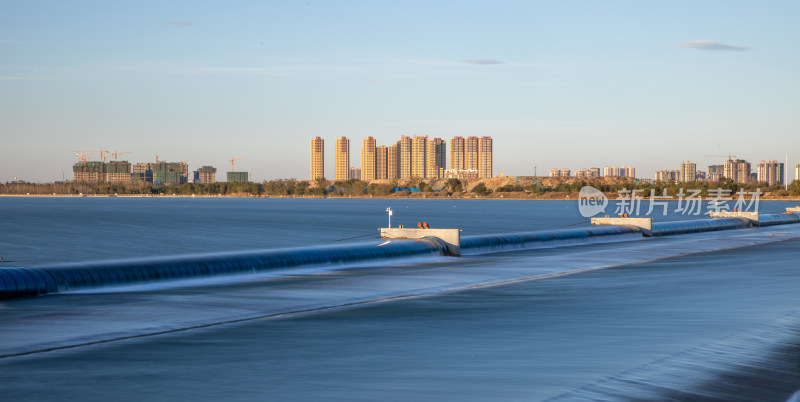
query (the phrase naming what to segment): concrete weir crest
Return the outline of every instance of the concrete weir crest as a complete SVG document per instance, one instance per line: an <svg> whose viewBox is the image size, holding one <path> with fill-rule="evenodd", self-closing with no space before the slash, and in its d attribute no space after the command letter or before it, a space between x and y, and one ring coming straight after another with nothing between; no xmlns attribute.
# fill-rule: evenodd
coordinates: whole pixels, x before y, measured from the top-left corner
<svg viewBox="0 0 800 402"><path fill-rule="evenodd" d="M456 256L460 256L460 229L428 229L406 228L380 228L380 237L390 239L420 239L428 237L433 237L444 243L446 247L447 254Z"/></svg>

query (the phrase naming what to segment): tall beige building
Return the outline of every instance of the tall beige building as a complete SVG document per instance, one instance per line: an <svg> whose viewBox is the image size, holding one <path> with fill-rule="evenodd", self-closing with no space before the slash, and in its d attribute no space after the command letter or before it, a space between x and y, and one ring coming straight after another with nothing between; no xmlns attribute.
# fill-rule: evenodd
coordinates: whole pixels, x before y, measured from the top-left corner
<svg viewBox="0 0 800 402"><path fill-rule="evenodd" d="M749 162L739 159L735 160L729 159L723 166L723 176L737 183L747 183L750 181L751 165Z"/></svg>
<svg viewBox="0 0 800 402"><path fill-rule="evenodd" d="M387 147L387 179L398 179L400 166L399 165L399 149L398 144L394 144Z"/></svg>
<svg viewBox="0 0 800 402"><path fill-rule="evenodd" d="M451 139L450 146L450 169L455 170L465 170L465 141L463 137L457 136Z"/></svg>
<svg viewBox="0 0 800 402"><path fill-rule="evenodd" d="M435 138L427 141L426 152L426 178L433 179L438 179L443 177L446 166L446 142L440 138Z"/></svg>
<svg viewBox="0 0 800 402"><path fill-rule="evenodd" d="M313 180L324 178L324 140L318 136L311 139L310 150L310 179Z"/></svg>
<svg viewBox="0 0 800 402"><path fill-rule="evenodd" d="M757 181L766 183L771 186L777 184L784 185L784 163L776 160L768 161L762 161L757 166Z"/></svg>
<svg viewBox="0 0 800 402"><path fill-rule="evenodd" d="M412 168L411 177L418 178L427 178L427 144L428 140L427 136L414 136L412 139L412 152L411 150Z"/></svg>
<svg viewBox="0 0 800 402"><path fill-rule="evenodd" d="M479 170L479 154L479 141L478 137L472 136L466 139L465 148L465 165L464 169L471 170Z"/></svg>
<svg viewBox="0 0 800 402"><path fill-rule="evenodd" d="M336 171L335 180L340 181L347 181L350 177L350 155L349 140L344 136L336 140Z"/></svg>
<svg viewBox="0 0 800 402"><path fill-rule="evenodd" d="M376 146L375 159L375 179L388 179L388 148L384 145Z"/></svg>
<svg viewBox="0 0 800 402"><path fill-rule="evenodd" d="M686 161L681 163L680 170L680 176L678 180L680 182L693 182L696 180L696 176L697 172L695 163L690 161Z"/></svg>
<svg viewBox="0 0 800 402"><path fill-rule="evenodd" d="M489 178L493 177L493 151L492 138L489 136L483 136L478 141L478 174L479 178Z"/></svg>
<svg viewBox="0 0 800 402"><path fill-rule="evenodd" d="M374 137L369 136L362 141L361 156L361 180L367 181L376 180L376 143Z"/></svg>
<svg viewBox="0 0 800 402"><path fill-rule="evenodd" d="M397 144L398 148L398 166L399 168L398 175L400 179L408 179L412 178L412 138L403 135L401 139Z"/></svg>

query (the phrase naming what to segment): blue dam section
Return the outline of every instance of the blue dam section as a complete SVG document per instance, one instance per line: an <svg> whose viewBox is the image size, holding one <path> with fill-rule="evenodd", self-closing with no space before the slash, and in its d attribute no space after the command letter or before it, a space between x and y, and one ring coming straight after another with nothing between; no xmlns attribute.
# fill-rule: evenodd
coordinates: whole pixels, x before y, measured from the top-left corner
<svg viewBox="0 0 800 402"><path fill-rule="evenodd" d="M380 246L373 244L362 244L345 246L259 251L120 261L111 261L54 265L36 268L0 268L0 299L35 295L77 289L113 285L131 284L155 281L203 277L224 274L265 272L282 268L349 263L428 255L444 255L444 247L439 241L432 239L422 239L388 243Z"/></svg>
<svg viewBox="0 0 800 402"><path fill-rule="evenodd" d="M785 224L800 223L800 218L797 214L791 213L786 213L782 214L760 214L759 219L758 226L767 226Z"/></svg>
<svg viewBox="0 0 800 402"><path fill-rule="evenodd" d="M71 290L114 285L121 285L239 273L261 273L283 268L346 264L419 256L446 254L446 245L435 237L416 240L391 241L380 245L363 243L344 246L270 250L114 261L62 264L28 268L0 268L0 299L28 296ZM613 226L609 225L570 229L472 236L462 237L460 247L463 254L475 254L609 242L643 239L644 231L632 226ZM662 236L744 228L753 226L748 219L733 217L652 223L651 236ZM798 214L761 214L759 226L800 223Z"/></svg>
<svg viewBox="0 0 800 402"><path fill-rule="evenodd" d="M660 236L704 232L744 228L751 226L750 221L743 218L714 218L712 219L705 219L678 221L652 223L651 236Z"/></svg>
<svg viewBox="0 0 800 402"><path fill-rule="evenodd" d="M565 246L590 242L616 241L628 239L642 239L642 232L639 228L624 226L593 226L587 228L532 232L471 236L461 237L461 249L462 253L472 254L549 247Z"/></svg>

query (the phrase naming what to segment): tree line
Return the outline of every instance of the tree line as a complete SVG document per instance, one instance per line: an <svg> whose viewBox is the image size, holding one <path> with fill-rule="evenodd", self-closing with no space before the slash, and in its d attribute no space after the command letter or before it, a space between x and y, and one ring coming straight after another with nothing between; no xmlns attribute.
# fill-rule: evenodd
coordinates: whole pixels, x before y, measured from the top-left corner
<svg viewBox="0 0 800 402"><path fill-rule="evenodd" d="M444 195L461 195L467 193L484 196L494 193L519 193L541 195L551 192L576 194L584 186L592 186L605 193L615 193L622 190L641 190L640 195L647 197L653 191L657 196L666 195L676 197L682 189L700 189L702 196L707 196L709 189L721 188L735 193L740 190L769 192L776 196L800 196L800 182L794 180L786 191L781 185L769 186L764 183L736 183L725 178L717 182L671 183L628 182L609 184L595 180L563 182L554 186L544 186L539 180L524 184L507 184L493 190L480 182L467 191L467 181L453 178L444 180L395 180L388 183L374 183L355 179L343 181L282 179L264 181L260 183L246 182L189 183L178 185L155 185L151 183L60 182L52 183L10 183L0 184L0 194L27 195L198 195L305 196L387 196L393 194L406 195L416 192Z"/></svg>

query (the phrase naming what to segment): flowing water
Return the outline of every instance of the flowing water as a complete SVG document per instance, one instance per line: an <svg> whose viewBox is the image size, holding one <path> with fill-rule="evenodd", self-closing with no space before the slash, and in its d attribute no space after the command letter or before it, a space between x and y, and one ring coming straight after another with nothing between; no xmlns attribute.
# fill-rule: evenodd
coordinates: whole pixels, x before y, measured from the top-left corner
<svg viewBox="0 0 800 402"><path fill-rule="evenodd" d="M461 227L466 255L457 258L434 253L359 259L331 264L297 265L244 273L60 290L56 294L0 300L0 389L7 400L477 400L720 400L785 401L800 388L800 274L800 223L645 238L634 232L587 238L573 235L587 230L574 201L250 199L1 198L0 203L0 268L102 266L171 260L230 259L232 255L306 255L335 249L357 254L386 242L371 237L386 221L385 207L395 210L392 223L410 227L423 220L435 227ZM791 203L761 202L761 213L778 213ZM655 221L674 221L699 218L672 214ZM556 240L543 241L543 233L567 233ZM508 238L527 242L524 248L509 247ZM406 250L411 242L393 241L391 246ZM670 230L687 224L670 223Z"/></svg>

